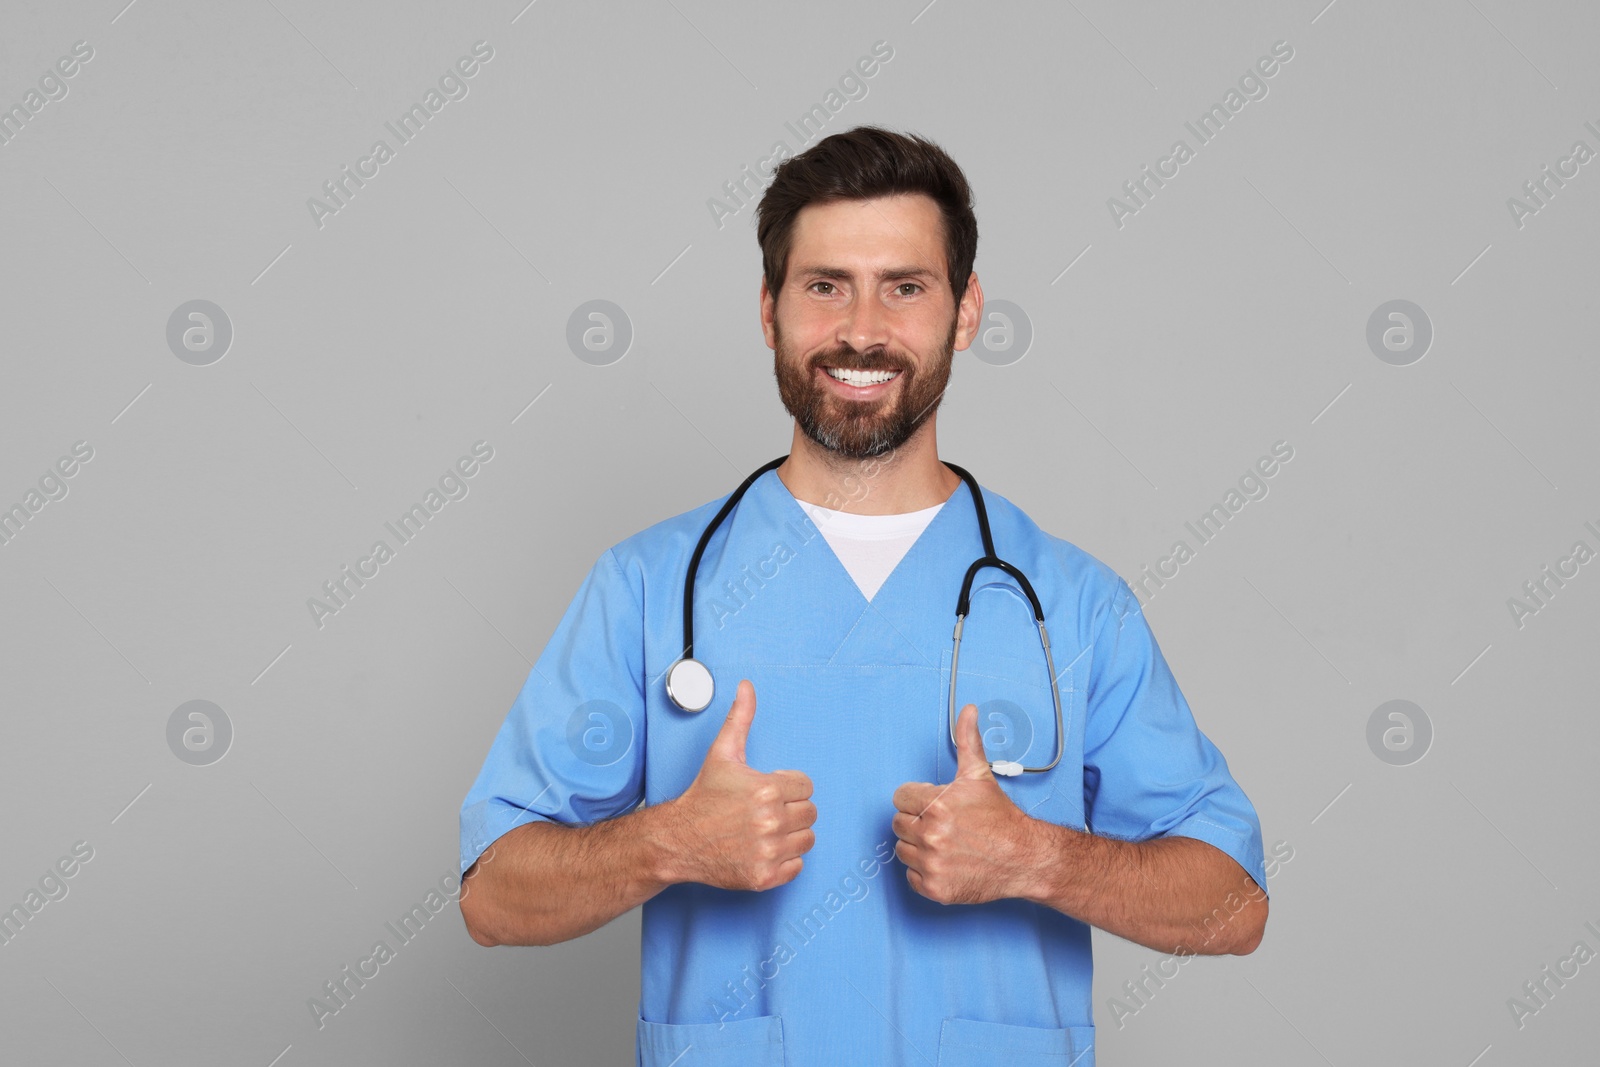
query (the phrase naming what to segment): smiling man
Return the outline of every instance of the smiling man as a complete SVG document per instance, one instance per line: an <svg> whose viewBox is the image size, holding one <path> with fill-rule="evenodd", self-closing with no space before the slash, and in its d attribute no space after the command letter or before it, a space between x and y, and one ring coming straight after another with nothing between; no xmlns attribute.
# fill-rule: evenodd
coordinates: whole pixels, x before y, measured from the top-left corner
<svg viewBox="0 0 1600 1067"><path fill-rule="evenodd" d="M1250 953L1262 937L1267 909L1261 834L1254 809L1193 717L1128 586L1109 569L937 455L936 417L956 352L967 349L982 320L971 190L957 165L932 142L870 126L828 137L778 168L758 210L763 264L759 311L783 403L795 421L791 454L760 469L734 493L662 522L606 550L585 579L513 705L461 810L464 920L480 945L547 945L577 937L642 904L643 940L636 1062L644 1067L897 1064L1094 1067L1091 926L1168 953ZM714 596L736 597L738 613L715 612Z"/></svg>

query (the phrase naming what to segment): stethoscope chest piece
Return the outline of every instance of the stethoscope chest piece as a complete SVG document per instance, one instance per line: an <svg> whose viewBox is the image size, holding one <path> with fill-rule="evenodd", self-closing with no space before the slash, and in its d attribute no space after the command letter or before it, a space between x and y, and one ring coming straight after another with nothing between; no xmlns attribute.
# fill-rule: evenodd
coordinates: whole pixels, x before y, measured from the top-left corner
<svg viewBox="0 0 1600 1067"><path fill-rule="evenodd" d="M665 687L670 699L683 711L698 712L708 707L714 695L714 681L709 669L696 659L687 657L678 660L668 670L665 681Z"/></svg>

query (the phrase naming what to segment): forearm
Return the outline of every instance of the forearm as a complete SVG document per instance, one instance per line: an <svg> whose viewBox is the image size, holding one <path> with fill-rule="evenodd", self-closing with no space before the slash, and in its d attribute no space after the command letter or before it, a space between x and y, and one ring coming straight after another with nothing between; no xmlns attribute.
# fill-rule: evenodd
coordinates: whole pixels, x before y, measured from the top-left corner
<svg viewBox="0 0 1600 1067"><path fill-rule="evenodd" d="M1029 819L1032 863L1023 865L1026 880L1019 895L1124 938L1160 951L1188 954L1249 954L1261 940L1268 909L1265 893L1242 867L1220 850L1197 839L1175 836L1130 843L1089 834L1048 822Z"/></svg>
<svg viewBox="0 0 1600 1067"><path fill-rule="evenodd" d="M662 806L648 806L587 826L569 826L546 822L526 824L509 831L490 846L463 877L460 907L471 936L481 945L550 945L591 932L648 900L678 879L672 875L667 812Z"/></svg>

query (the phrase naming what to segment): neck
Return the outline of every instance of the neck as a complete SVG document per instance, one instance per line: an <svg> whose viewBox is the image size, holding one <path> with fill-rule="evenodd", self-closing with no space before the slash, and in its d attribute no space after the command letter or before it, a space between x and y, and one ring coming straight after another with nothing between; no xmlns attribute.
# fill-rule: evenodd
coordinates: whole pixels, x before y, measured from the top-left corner
<svg viewBox="0 0 1600 1067"><path fill-rule="evenodd" d="M797 500L839 511L871 515L899 514L929 508L946 501L961 483L961 479L938 459L934 428L935 418L931 418L906 442L892 453L877 457L860 459L842 457L817 445L796 425L789 457L775 472Z"/></svg>

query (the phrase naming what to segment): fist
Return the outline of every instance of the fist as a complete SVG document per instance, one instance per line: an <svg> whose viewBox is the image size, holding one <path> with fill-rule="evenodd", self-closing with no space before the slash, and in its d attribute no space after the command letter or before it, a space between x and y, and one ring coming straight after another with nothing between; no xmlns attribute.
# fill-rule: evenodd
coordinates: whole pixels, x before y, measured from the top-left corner
<svg viewBox="0 0 1600 1067"><path fill-rule="evenodd" d="M963 707L956 728L958 764L955 780L946 785L912 782L901 785L892 797L896 810L891 826L899 840L895 852L906 866L908 882L917 893L940 903L979 903L1022 894L1013 881L1030 864L1028 818L999 785L986 758L978 728L976 705Z"/></svg>
<svg viewBox="0 0 1600 1067"><path fill-rule="evenodd" d="M808 776L797 770L757 771L745 762L745 746L756 709L755 691L749 680L742 680L727 718L710 747L697 776L683 794L671 802L677 810L677 843L686 877L682 879L731 890L763 891L792 881L803 868L803 854L814 846L817 809L810 799L814 786Z"/></svg>

